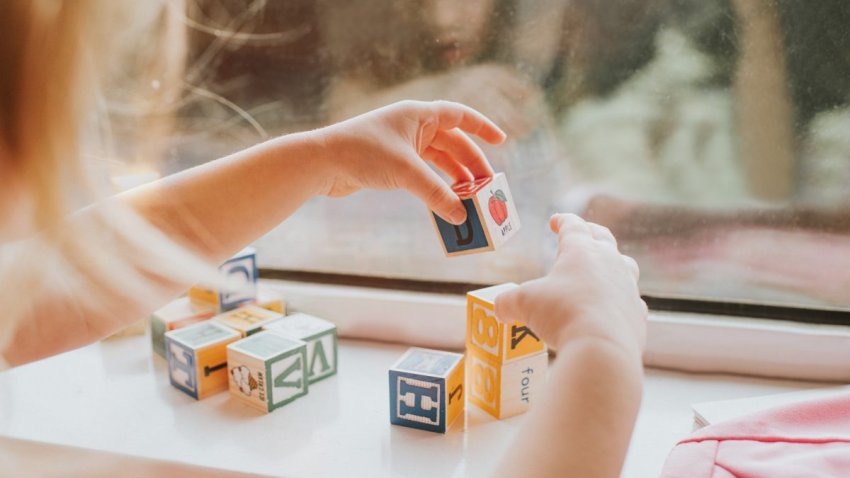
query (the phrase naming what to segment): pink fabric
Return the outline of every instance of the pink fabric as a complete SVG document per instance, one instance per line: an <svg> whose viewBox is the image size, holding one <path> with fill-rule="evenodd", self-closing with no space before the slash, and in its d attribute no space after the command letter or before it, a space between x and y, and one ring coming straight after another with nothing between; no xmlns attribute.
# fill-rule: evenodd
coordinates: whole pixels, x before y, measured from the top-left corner
<svg viewBox="0 0 850 478"><path fill-rule="evenodd" d="M850 394L779 407L738 419L730 420L705 427L679 443L668 456L661 478L795 478L850 477Z"/></svg>

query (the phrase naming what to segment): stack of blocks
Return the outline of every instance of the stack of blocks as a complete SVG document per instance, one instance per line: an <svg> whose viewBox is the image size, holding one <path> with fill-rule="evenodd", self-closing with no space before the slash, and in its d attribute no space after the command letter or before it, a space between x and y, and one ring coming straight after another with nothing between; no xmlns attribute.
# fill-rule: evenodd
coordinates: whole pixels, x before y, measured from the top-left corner
<svg viewBox="0 0 850 478"><path fill-rule="evenodd" d="M456 184L453 189L462 201L467 213L466 223L458 226L449 223L432 213L434 224L442 240L443 251L448 257L496 250L518 232L520 228L519 216L504 173L498 173L491 177L478 179L474 181Z"/></svg>
<svg viewBox="0 0 850 478"><path fill-rule="evenodd" d="M518 286L509 283L469 292L467 298L467 374L470 384L469 401L496 418L501 419L525 412L534 398L537 389L545 379L548 357L546 346L528 327L518 322L506 323L497 319L495 312L495 299L500 294Z"/></svg>

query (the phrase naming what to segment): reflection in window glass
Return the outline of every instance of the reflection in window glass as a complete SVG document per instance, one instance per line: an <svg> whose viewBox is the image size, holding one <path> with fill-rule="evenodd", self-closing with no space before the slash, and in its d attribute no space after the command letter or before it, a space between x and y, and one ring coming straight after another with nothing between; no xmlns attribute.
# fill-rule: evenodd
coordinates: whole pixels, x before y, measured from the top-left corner
<svg viewBox="0 0 850 478"><path fill-rule="evenodd" d="M194 99L183 107L167 168L172 171L205 161L274 135L321 126L403 99L447 99L466 103L491 117L511 135L507 145L484 148L495 169L507 173L522 218L523 232L498 252L445 260L426 210L406 194L364 192L345 199L315 199L258 244L267 267L446 281L485 282L522 281L544 273L555 246L545 227L550 213L570 210L612 228L624 250L640 262L645 294L813 306L850 307L850 80L850 3L843 0L468 0L338 0L270 2L239 0L193 1L188 12L190 51L186 81Z"/></svg>

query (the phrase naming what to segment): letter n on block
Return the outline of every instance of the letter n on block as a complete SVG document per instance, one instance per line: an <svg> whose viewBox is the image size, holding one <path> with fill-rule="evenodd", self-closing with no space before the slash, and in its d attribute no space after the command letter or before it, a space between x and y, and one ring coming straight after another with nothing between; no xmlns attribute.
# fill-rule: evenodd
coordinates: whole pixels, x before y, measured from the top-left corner
<svg viewBox="0 0 850 478"><path fill-rule="evenodd" d="M464 355L428 349L410 348L389 371L390 413L390 423L434 432L445 433L458 416L464 415Z"/></svg>

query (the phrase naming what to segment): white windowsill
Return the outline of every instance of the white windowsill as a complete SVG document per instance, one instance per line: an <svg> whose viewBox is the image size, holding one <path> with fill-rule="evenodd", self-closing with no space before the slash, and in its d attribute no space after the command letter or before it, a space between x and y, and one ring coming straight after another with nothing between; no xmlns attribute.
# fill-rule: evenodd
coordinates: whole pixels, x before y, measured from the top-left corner
<svg viewBox="0 0 850 478"><path fill-rule="evenodd" d="M780 321L671 312L650 312L647 347L644 360L646 366L697 372L729 373L781 378L824 381L850 381L850 327L795 323ZM287 299L289 307L295 310L304 310L336 322L342 336L457 350L463 349L465 333L465 298L457 295L434 294L268 280L263 280L266 285L282 292Z"/></svg>

